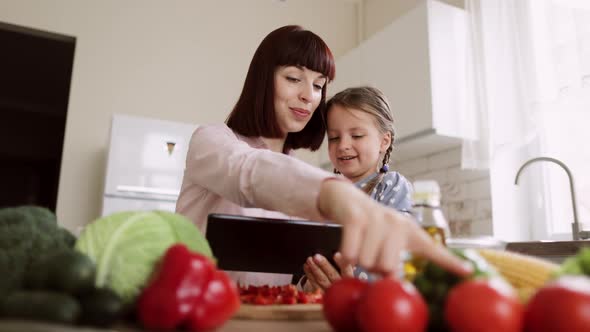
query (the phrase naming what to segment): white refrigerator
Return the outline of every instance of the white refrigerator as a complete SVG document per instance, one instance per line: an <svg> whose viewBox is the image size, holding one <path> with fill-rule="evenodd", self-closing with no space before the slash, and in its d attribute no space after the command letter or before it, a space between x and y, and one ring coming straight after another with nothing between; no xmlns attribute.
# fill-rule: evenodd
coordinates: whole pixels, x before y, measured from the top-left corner
<svg viewBox="0 0 590 332"><path fill-rule="evenodd" d="M192 135L197 125L155 119L121 114L114 114L112 119L107 160L106 175L102 209L102 216L120 211L139 210L159 210L174 211L182 182L188 146Z"/></svg>

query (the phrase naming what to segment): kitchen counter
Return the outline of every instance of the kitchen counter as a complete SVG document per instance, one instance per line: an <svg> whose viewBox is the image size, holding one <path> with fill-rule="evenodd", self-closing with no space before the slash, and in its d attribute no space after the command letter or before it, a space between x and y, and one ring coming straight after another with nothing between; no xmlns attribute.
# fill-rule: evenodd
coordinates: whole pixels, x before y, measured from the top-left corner
<svg viewBox="0 0 590 332"><path fill-rule="evenodd" d="M324 320L312 321L273 321L251 320L231 320L215 332L272 332L276 331L287 332L298 332L302 331L309 332L330 332L331 330L328 324ZM104 329L76 326L51 324L40 322L19 321L11 320L0 320L0 332L21 332L25 331L30 332L136 332L147 331L137 327L127 326L120 326L109 329Z"/></svg>
<svg viewBox="0 0 590 332"><path fill-rule="evenodd" d="M542 258L552 261L556 263L560 263L565 259L576 254L582 247L590 247L590 240L580 240L576 241L541 241L519 242L511 242L506 245L506 250L519 253Z"/></svg>

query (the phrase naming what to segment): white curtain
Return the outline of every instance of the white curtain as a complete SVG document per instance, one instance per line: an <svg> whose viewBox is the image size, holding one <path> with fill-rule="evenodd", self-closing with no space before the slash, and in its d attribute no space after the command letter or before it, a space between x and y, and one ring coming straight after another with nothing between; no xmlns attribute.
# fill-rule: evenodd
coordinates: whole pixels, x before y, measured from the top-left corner
<svg viewBox="0 0 590 332"><path fill-rule="evenodd" d="M494 233L518 240L536 238L549 238L568 232L572 218L567 179L563 171L552 165L528 169L529 176L518 191L513 185L514 176L519 166L527 159L541 155L548 155L562 160L571 167L576 177L581 220L590 219L590 173L586 171L590 155L590 106L590 0L465 0L468 15L468 86L469 106L461 120L466 131L477 134L478 140L466 140L463 145L462 167L468 168L490 169L494 218ZM534 219L535 223L525 222Z"/></svg>

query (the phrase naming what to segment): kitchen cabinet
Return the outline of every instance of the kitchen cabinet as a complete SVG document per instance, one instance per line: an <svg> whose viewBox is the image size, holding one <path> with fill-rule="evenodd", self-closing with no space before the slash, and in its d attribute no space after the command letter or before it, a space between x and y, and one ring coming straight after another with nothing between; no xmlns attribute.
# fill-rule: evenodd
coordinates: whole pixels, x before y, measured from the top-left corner
<svg viewBox="0 0 590 332"><path fill-rule="evenodd" d="M465 70L466 15L464 10L433 0L425 0L412 10L394 21L388 26L336 60L337 75L329 91L330 95L351 86L368 85L375 86L384 92L390 102L396 123L397 137L396 159L410 159L458 146L466 134L462 132L460 118L466 107L467 101L466 97ZM327 155L323 154L321 163L328 162Z"/></svg>

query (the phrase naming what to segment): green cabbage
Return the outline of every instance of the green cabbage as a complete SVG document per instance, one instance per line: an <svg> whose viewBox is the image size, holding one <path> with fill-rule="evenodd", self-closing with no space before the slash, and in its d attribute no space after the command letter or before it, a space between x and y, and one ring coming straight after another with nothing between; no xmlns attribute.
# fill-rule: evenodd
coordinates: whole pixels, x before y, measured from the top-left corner
<svg viewBox="0 0 590 332"><path fill-rule="evenodd" d="M125 302L130 303L134 301L149 278L157 262L169 247L176 243L183 243L194 252L200 253L208 257L213 258L209 244L197 227L192 222L181 215L162 211L142 212L120 212L101 218L86 226L77 241L75 248L89 256L97 265L96 287L103 287L107 286L115 291Z"/></svg>

